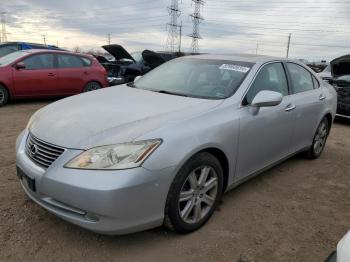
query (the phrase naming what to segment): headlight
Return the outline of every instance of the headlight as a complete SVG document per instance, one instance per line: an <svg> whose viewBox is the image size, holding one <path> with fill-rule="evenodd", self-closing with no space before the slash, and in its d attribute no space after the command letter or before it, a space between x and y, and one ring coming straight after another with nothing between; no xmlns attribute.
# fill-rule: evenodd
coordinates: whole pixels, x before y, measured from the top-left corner
<svg viewBox="0 0 350 262"><path fill-rule="evenodd" d="M156 139L154 140L150 140L127 143L112 145L103 146L90 149L84 152L68 162L65 166L67 168L86 169L90 169L94 170L98 169L105 170L115 170L133 168L140 166L144 161L161 143L161 139Z"/></svg>

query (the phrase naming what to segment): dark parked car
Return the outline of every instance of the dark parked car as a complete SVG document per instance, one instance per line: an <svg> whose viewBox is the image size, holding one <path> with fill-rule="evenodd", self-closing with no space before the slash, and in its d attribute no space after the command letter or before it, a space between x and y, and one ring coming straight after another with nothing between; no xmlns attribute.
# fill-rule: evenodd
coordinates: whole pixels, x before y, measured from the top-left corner
<svg viewBox="0 0 350 262"><path fill-rule="evenodd" d="M114 45L106 45L101 47L113 56L115 60L111 61L103 56L96 56L97 60L106 68L110 85L117 85L126 83L134 81L135 77L143 75L148 72L160 65L168 61L181 56L190 55L189 53L169 52L156 52L148 50L145 50L141 52L134 52L130 54L120 45L112 44Z"/></svg>
<svg viewBox="0 0 350 262"><path fill-rule="evenodd" d="M53 50L47 50L31 49L27 50L17 51L0 58L0 106L5 105L9 99L33 97L46 97L67 96L97 89L108 86L106 70L93 56L77 54L69 52Z"/></svg>
<svg viewBox="0 0 350 262"><path fill-rule="evenodd" d="M337 89L338 95L338 99L337 116L338 116L350 119L350 75L345 75L338 78L334 81L334 83Z"/></svg>
<svg viewBox="0 0 350 262"><path fill-rule="evenodd" d="M350 55L346 55L335 59L330 63L331 67L331 71L333 79L331 81L337 90L338 94L338 99L337 116L348 118L350 119Z"/></svg>
<svg viewBox="0 0 350 262"><path fill-rule="evenodd" d="M40 49L59 50L64 50L52 45L46 45L33 43L19 42L6 42L4 43L0 43L0 57L4 56L13 52L21 50L36 49Z"/></svg>

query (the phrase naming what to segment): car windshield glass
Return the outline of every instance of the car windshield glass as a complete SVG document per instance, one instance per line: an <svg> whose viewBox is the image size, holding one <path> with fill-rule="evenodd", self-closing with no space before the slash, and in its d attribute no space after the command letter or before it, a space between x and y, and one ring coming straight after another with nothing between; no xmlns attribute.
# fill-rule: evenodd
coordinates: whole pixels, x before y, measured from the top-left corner
<svg viewBox="0 0 350 262"><path fill-rule="evenodd" d="M322 71L325 72L331 72L331 68L330 65L326 65L328 66Z"/></svg>
<svg viewBox="0 0 350 262"><path fill-rule="evenodd" d="M6 66L10 64L16 60L27 55L28 55L28 53L21 51L18 51L11 53L0 58L0 67L2 67Z"/></svg>
<svg viewBox="0 0 350 262"><path fill-rule="evenodd" d="M229 61L211 60L191 58L182 58L173 60L162 65L145 75L135 82L134 87L167 94L210 99L223 99L233 95L238 88L253 65L253 63L234 61Z"/></svg>
<svg viewBox="0 0 350 262"><path fill-rule="evenodd" d="M131 53L131 55L133 58L137 63L141 63L143 59L142 57L142 53L140 52L135 52Z"/></svg>
<svg viewBox="0 0 350 262"><path fill-rule="evenodd" d="M9 45L7 46L0 46L0 57L2 57L18 50L16 46L14 45Z"/></svg>

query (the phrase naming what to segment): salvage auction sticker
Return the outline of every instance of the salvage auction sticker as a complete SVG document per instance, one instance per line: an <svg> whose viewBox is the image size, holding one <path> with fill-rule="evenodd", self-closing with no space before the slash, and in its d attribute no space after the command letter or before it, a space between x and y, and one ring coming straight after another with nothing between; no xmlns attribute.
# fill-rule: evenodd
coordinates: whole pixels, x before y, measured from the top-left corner
<svg viewBox="0 0 350 262"><path fill-rule="evenodd" d="M242 66L230 64L222 64L219 69L224 70L228 70L241 72L246 73L248 72L250 68Z"/></svg>

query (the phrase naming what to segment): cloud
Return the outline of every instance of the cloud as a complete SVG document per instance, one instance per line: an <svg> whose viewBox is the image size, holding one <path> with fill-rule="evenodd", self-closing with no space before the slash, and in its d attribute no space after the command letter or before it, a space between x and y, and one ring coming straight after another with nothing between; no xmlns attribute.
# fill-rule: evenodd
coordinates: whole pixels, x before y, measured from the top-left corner
<svg viewBox="0 0 350 262"><path fill-rule="evenodd" d="M350 3L340 0L303 1L251 0L242 1L234 0L207 0L202 12L205 19L200 26L200 33L203 38L200 42L200 49L204 52L226 53L231 52L244 52L280 56L285 56L288 34L292 33L290 53L292 57L312 59L328 59L350 52ZM127 1L99 0L72 1L64 0L57 1L37 0L26 1L22 0L2 0L0 10L7 12L8 32L8 38L12 40L42 42L42 35L46 34L49 43L71 48L79 46L85 49L95 48L107 43L107 33L111 34L113 42L121 44L131 51L147 49L164 50L167 36L166 25L170 18L166 7L170 4L171 0L131 0ZM183 40L182 45L188 52L192 40L188 36L192 30L192 21L188 15L192 12L194 8L190 0L183 0L179 5L182 12L178 20L183 20Z"/></svg>

